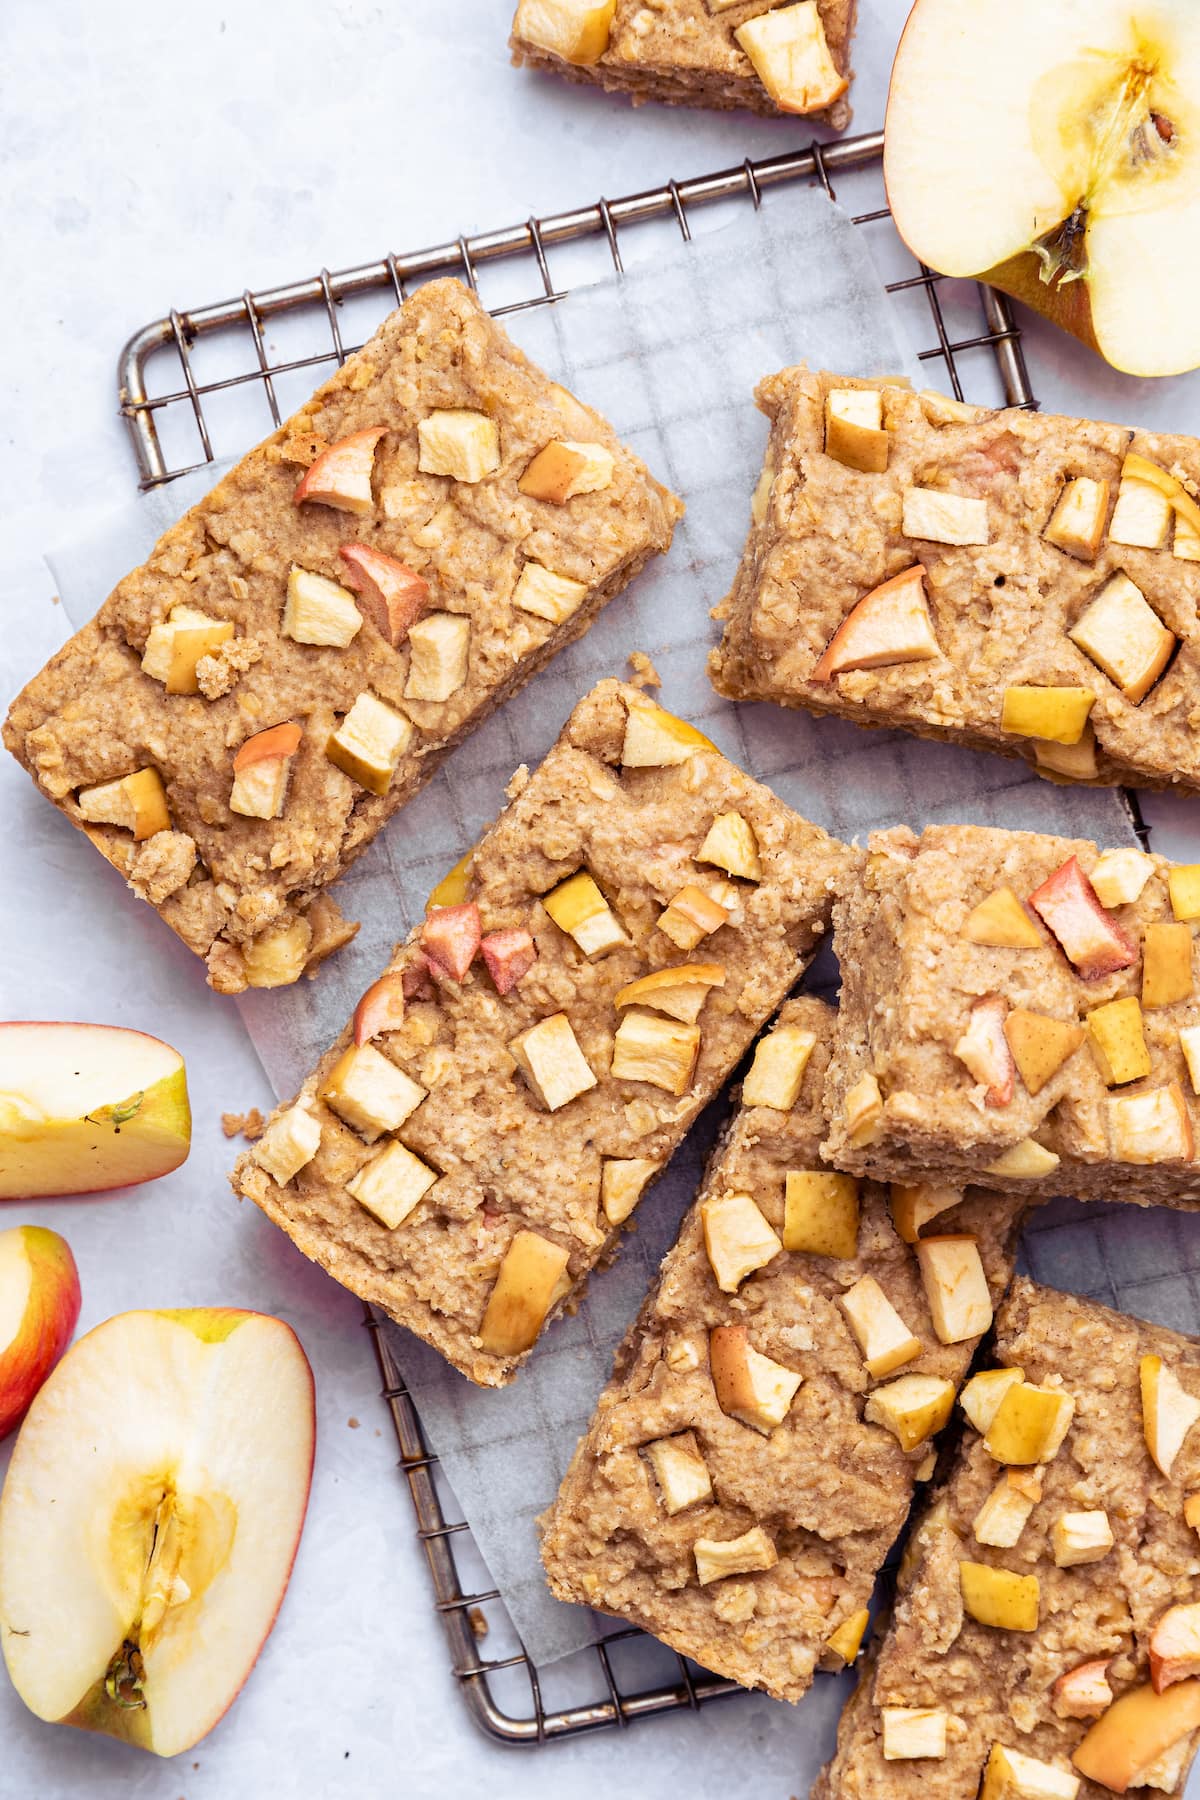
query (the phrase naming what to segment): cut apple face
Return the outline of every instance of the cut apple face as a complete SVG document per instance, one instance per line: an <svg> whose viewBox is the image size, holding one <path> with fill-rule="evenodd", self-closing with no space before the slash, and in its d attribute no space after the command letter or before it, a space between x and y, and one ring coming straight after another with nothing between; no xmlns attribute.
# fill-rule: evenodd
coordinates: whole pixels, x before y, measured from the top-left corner
<svg viewBox="0 0 1200 1800"><path fill-rule="evenodd" d="M77 1269L69 1246L59 1234L41 1227L21 1226L0 1232L0 1440L14 1429L71 1340L79 1314L81 1297Z"/></svg>
<svg viewBox="0 0 1200 1800"><path fill-rule="evenodd" d="M184 1064L178 1052L154 1037L124 1028L74 1023L12 1023L0 1025L0 1200L85 1193L144 1182L175 1169L188 1155L191 1124Z"/></svg>
<svg viewBox="0 0 1200 1800"><path fill-rule="evenodd" d="M919 563L872 590L858 602L837 629L809 677L814 683L827 684L845 672L930 660L941 655L928 612L924 583L926 570Z"/></svg>
<svg viewBox="0 0 1200 1800"><path fill-rule="evenodd" d="M247 1312L217 1309L123 1314L89 1333L58 1366L35 1401L18 1438L0 1505L0 1638L11 1678L24 1703L40 1718L102 1732L167 1757L189 1749L216 1724L241 1689L271 1629L289 1580L306 1510L314 1453L315 1415L312 1373L293 1331L279 1320Z"/></svg>
<svg viewBox="0 0 1200 1800"><path fill-rule="evenodd" d="M1162 0L1149 15L1123 0L1048 9L1041 0L1010 0L1000 35L989 8L964 8L959 0L917 0L893 67L885 130L885 180L895 224L914 255L943 275L979 277L1024 301L1096 349L1116 368L1141 376L1179 373L1200 364L1200 319L1192 300L1200 277L1200 136L1195 128L1200 79L1200 16L1189 0Z"/></svg>

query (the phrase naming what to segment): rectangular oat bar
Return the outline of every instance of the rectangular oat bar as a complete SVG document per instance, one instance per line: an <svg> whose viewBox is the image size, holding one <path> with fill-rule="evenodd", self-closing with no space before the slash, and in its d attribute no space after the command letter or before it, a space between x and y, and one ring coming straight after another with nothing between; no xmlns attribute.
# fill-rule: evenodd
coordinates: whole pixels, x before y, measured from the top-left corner
<svg viewBox="0 0 1200 1800"><path fill-rule="evenodd" d="M931 1435L945 1423L976 1344L1011 1273L1013 1241L1022 1201L992 1194L912 1187L894 1192L820 1169L821 1091L833 1033L833 1010L813 998L790 1002L759 1045L734 1119L634 1327L542 1528L542 1555L554 1593L641 1625L712 1671L785 1700L800 1699L818 1666L840 1667L856 1655L877 1573L904 1522L916 1482L932 1472Z"/></svg>
<svg viewBox="0 0 1200 1800"><path fill-rule="evenodd" d="M432 898L427 920L397 951L319 1067L234 1170L233 1183L341 1282L426 1339L476 1383L495 1386L510 1380L545 1325L616 1242L639 1197L810 959L828 923L834 884L850 853L729 762L701 734L649 701L638 688L605 681L580 703L536 774L517 771L507 809Z"/></svg>
<svg viewBox="0 0 1200 1800"><path fill-rule="evenodd" d="M682 508L596 414L530 364L462 284L447 279L424 286L294 415L185 516L12 704L3 739L42 789L207 965L209 983L222 992L290 983L353 934L325 890L434 771L443 756L565 644L580 635L651 556L666 550Z"/></svg>
<svg viewBox="0 0 1200 1800"><path fill-rule="evenodd" d="M725 634L709 665L717 689L733 699L761 699L1022 757L1047 777L1103 784L1200 787L1200 753L1195 726L1200 690L1196 619L1200 590L1200 441L1013 409L988 411L894 384L862 382L793 367L763 382L757 393L772 429L741 566L720 609Z"/></svg>
<svg viewBox="0 0 1200 1800"><path fill-rule="evenodd" d="M1114 1793L1182 1793L1200 1727L1200 1549L1196 1530L1200 1466L1200 1342L1020 1279L998 1312L994 1353L963 1391L964 1435L951 1468L929 1500L906 1547L892 1619L875 1643L841 1722L836 1755L813 1788L813 1800L1061 1800L1102 1800Z"/></svg>
<svg viewBox="0 0 1200 1800"><path fill-rule="evenodd" d="M851 79L849 56L857 0L709 0L518 0L510 42L514 62L627 95L638 105L646 100L719 109L744 108L763 114L807 114L843 130L852 116L845 96Z"/></svg>
<svg viewBox="0 0 1200 1800"><path fill-rule="evenodd" d="M860 868L841 891L835 913L835 945L842 972L841 1006L825 1104L831 1128L823 1151L837 1167L883 1179L981 1180L1033 1198L1057 1194L1184 1206L1200 1203L1195 1144L1200 1118L1200 1018L1193 925L1200 916L1200 865L1174 865L1130 847L1101 853L1088 841L967 826L930 826L919 838L904 827L872 834Z"/></svg>

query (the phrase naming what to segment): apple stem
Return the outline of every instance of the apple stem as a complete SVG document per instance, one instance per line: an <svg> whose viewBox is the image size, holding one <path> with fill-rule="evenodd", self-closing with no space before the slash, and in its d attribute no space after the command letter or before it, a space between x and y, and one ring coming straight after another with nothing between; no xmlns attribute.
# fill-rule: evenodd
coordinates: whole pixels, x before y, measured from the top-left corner
<svg viewBox="0 0 1200 1800"><path fill-rule="evenodd" d="M114 1704L125 1710L144 1710L147 1704L142 1688L145 1673L143 1659L138 1645L127 1638L113 1658L105 1675L105 1691Z"/></svg>
<svg viewBox="0 0 1200 1800"><path fill-rule="evenodd" d="M1068 217L1031 246L1041 262L1040 279L1047 287L1057 282L1061 286L1071 281L1085 278L1087 273L1087 251L1086 236L1088 219L1086 206L1082 201Z"/></svg>
<svg viewBox="0 0 1200 1800"><path fill-rule="evenodd" d="M145 1097L145 1090L140 1090L121 1102L108 1104L97 1108L94 1113L85 1115L86 1121L93 1124L107 1124L118 1128L137 1115L143 1104Z"/></svg>

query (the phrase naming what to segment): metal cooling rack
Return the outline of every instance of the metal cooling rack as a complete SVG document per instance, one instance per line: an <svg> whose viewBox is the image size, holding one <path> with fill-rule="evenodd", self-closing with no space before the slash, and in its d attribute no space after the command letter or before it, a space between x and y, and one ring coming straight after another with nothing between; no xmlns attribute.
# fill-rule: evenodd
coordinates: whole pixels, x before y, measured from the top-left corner
<svg viewBox="0 0 1200 1800"><path fill-rule="evenodd" d="M450 273L466 280L496 315L564 302L573 286L623 268L622 234L659 223L691 240L690 212L702 206L760 207L768 193L800 183L819 184L831 198L844 180L877 202L881 195L882 133L872 133L741 165L519 225L380 260L186 311L173 310L136 333L122 351L118 372L121 404L144 489L158 486L252 444L305 400L326 366L342 361L414 284ZM518 1642L465 1522L446 1517L451 1501L378 1317L369 1307L365 1319L374 1347L456 1680L473 1719L487 1734L512 1745L534 1745L679 1709L693 1709L741 1688L703 1671L638 1630L614 1629L573 1658L573 1681L587 1699L567 1692L561 1664L541 1672ZM947 281L908 256L894 231L886 203L850 212L856 225L880 228L871 247L895 277L885 283L927 345L919 358L939 366L933 382L965 398L1035 406L1016 327L1004 297L980 284ZM550 251L559 265L570 248L596 251L591 267L552 277ZM494 1633L499 1645L486 1655L482 1643ZM999 397L982 391L999 380Z"/></svg>

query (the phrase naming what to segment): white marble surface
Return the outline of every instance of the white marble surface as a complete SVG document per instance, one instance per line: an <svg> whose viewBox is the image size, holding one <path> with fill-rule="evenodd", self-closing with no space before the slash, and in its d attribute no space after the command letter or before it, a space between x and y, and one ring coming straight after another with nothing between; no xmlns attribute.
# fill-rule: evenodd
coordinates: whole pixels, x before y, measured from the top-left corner
<svg viewBox="0 0 1200 1800"><path fill-rule="evenodd" d="M509 69L504 47L507 0L414 0L400 8L353 0L232 0L225 7L185 8L149 0L20 0L0 8L0 178L5 196L0 489L5 501L0 688L4 700L60 640L63 624L35 561L70 516L73 527L127 494L134 473L113 393L116 351L130 330L163 311L469 230L483 228L795 146L808 136L802 124L627 107ZM798 1734L830 1729L835 1685L823 1682L802 1713L755 1698L531 1753L502 1751L474 1733L454 1691L357 1307L248 1208L232 1210L218 1112L269 1099L266 1084L235 1016L166 933L147 931L133 904L100 909L92 898L107 879L89 846L51 813L7 757L0 761L0 811L11 852L0 943L0 1004L5 1015L72 1016L135 1024L170 1039L187 1055L198 1124L192 1158L174 1177L126 1195L21 1209L69 1234L82 1268L85 1325L139 1304L253 1303L292 1320L317 1369L321 1438L309 1523L287 1603L259 1666L228 1720L193 1754L170 1766L103 1741L38 1725L0 1680L0 1795L207 1800L228 1796L520 1795L653 1794L680 1780L690 1797L792 1794ZM1159 387L1121 381L1053 335L1035 329L1028 340L1036 384L1047 402L1195 426L1196 378ZM865 0L858 51L857 126L877 126L905 0ZM1168 849L1187 841L1196 803L1162 807ZM26 950L52 912L54 950L31 960ZM171 1255L169 1287L144 1275Z"/></svg>

